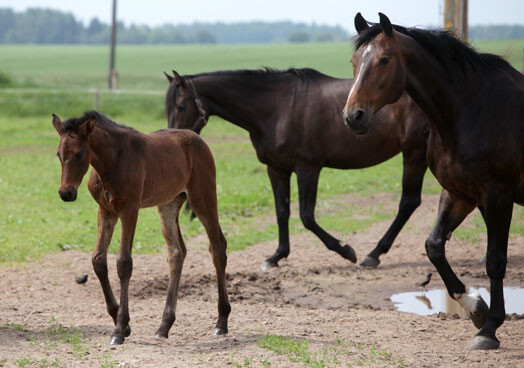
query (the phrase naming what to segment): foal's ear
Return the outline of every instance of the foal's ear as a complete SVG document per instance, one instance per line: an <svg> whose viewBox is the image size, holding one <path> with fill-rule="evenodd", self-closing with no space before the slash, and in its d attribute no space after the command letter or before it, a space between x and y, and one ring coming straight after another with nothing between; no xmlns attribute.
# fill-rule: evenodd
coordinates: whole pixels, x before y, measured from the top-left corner
<svg viewBox="0 0 524 368"><path fill-rule="evenodd" d="M96 120L94 118L90 118L80 125L79 130L80 131L88 135L91 134L94 129L96 124Z"/></svg>
<svg viewBox="0 0 524 368"><path fill-rule="evenodd" d="M183 78L174 70L172 70L174 77L175 80L177 85L182 85L182 86L184 85Z"/></svg>
<svg viewBox="0 0 524 368"><path fill-rule="evenodd" d="M391 36L392 34L393 28L391 23L388 17L382 13L379 12L380 24L380 25L384 32L387 36Z"/></svg>
<svg viewBox="0 0 524 368"><path fill-rule="evenodd" d="M175 78L169 75L164 71L165 72L163 72L169 83L171 83L174 79Z"/></svg>
<svg viewBox="0 0 524 368"><path fill-rule="evenodd" d="M62 123L59 117L53 113L52 115L53 119L52 118L52 123L56 131L60 134L62 131Z"/></svg>
<svg viewBox="0 0 524 368"><path fill-rule="evenodd" d="M358 12L355 17L354 21L355 29L356 29L358 34L359 34L363 31L369 28L369 26L367 22L364 18L360 12Z"/></svg>

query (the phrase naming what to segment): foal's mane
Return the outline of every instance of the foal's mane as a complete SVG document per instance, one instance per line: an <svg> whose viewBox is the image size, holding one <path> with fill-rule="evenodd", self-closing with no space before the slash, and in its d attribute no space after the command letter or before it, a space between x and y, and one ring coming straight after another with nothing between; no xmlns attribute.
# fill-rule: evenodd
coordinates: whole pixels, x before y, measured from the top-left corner
<svg viewBox="0 0 524 368"><path fill-rule="evenodd" d="M484 71L487 73L491 73L496 70L503 71L513 70L513 67L504 59L497 55L486 53L479 53L468 43L459 39L452 30L445 29L435 30L427 30L415 28L408 28L396 25L392 25L396 31L412 38L438 61L451 79L456 81L462 79L467 72L471 70ZM368 44L379 34L382 32L382 27L378 24L371 23L371 26L357 35L354 41L355 49Z"/></svg>
<svg viewBox="0 0 524 368"><path fill-rule="evenodd" d="M268 77L292 75L302 80L309 80L321 77L325 77L327 76L314 69L310 68L290 68L286 70L282 70L269 67L263 67L259 69L242 69L208 72L185 76L188 78L195 78L209 76L228 76L251 77Z"/></svg>
<svg viewBox="0 0 524 368"><path fill-rule="evenodd" d="M106 116L94 110L88 110L80 117L74 117L70 118L63 123L63 130L73 132L77 130L81 124L91 119L95 119L97 123L97 126L101 128L105 127L110 129L113 128L121 128L130 130L134 131L134 129L130 127L120 124L116 123Z"/></svg>

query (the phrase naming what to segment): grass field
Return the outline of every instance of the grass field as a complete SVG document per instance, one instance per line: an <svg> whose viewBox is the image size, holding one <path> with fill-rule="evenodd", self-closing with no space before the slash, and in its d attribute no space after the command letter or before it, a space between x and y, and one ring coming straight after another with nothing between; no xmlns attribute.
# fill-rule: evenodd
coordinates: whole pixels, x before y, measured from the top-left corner
<svg viewBox="0 0 524 368"><path fill-rule="evenodd" d="M58 137L51 125L51 112L67 118L92 107L92 95L88 93L10 93L0 90L0 250L0 262L18 262L39 257L43 254L64 249L91 250L95 240L97 207L83 183L76 203L62 203L57 194L60 178L60 166L55 154ZM126 89L166 90L167 84L162 73L174 68L182 74L194 73L221 69L252 68L267 66L280 68L308 66L337 77L351 77L351 68L348 62L353 48L349 43L326 44L211 46L119 46L117 54L117 68L120 74L120 87ZM273 216L273 197L264 166L258 162L246 132L217 118L212 118L202 134L208 140L216 160L219 203L222 224L229 241L230 250L240 249L255 242L277 238L277 228ZM0 46L0 71L8 75L16 88L104 88L107 69L108 47L90 46ZM363 213L357 208L338 208L331 199L341 194L351 192L364 196L379 192L390 192L393 201L400 197L401 158L397 157L383 164L366 170L341 171L326 169L321 176L318 207L328 206L332 215L319 217L320 224L329 230L345 234L394 215L378 207L375 213ZM163 113L163 96L120 95L104 94L101 98L100 112L110 115L113 119L147 132L163 128L167 125ZM141 211L134 248L135 252L157 252L164 247L158 218L155 208ZM516 68L523 69L521 50L524 46L524 40L515 41L485 42L477 44L480 50L507 54ZM183 216L183 232L186 238L201 233L203 229L197 220L191 223ZM458 236L474 240L483 229L482 221L475 221L475 228L458 231ZM429 173L426 179L424 193L439 193L440 188ZM513 231L523 232L523 213L516 209ZM304 231L295 212L290 222L291 232ZM110 250L115 251L119 240L118 228ZM296 186L293 182L292 201L297 201Z"/></svg>

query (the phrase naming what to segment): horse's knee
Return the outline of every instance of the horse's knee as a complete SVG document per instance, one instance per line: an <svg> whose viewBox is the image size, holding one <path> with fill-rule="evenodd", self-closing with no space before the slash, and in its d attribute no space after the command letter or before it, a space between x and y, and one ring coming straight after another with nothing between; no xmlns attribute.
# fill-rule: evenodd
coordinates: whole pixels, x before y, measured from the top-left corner
<svg viewBox="0 0 524 368"><path fill-rule="evenodd" d="M120 256L117 260L117 272L120 279L128 279L131 277L133 265L133 261L131 256Z"/></svg>
<svg viewBox="0 0 524 368"><path fill-rule="evenodd" d="M505 274L507 262L507 257L505 254L499 255L495 255L489 254L486 259L486 270L489 278L498 280L503 279Z"/></svg>
<svg viewBox="0 0 524 368"><path fill-rule="evenodd" d="M289 208L277 208L276 213L278 223L279 222L288 221L290 216L290 212Z"/></svg>
<svg viewBox="0 0 524 368"><path fill-rule="evenodd" d="M108 272L107 267L107 260L105 256L106 255L98 254L93 254L92 259L91 258L92 262L93 269L95 273L99 278L103 277L107 277Z"/></svg>
<svg viewBox="0 0 524 368"><path fill-rule="evenodd" d="M425 245L426 253L428 257L433 263L444 258L445 256L445 251L444 246L446 240L438 239L430 235L426 240Z"/></svg>
<svg viewBox="0 0 524 368"><path fill-rule="evenodd" d="M316 222L313 214L301 214L300 217L303 224L305 228L309 230L313 230L315 228L316 224Z"/></svg>
<svg viewBox="0 0 524 368"><path fill-rule="evenodd" d="M421 200L420 196L416 197L412 197L407 199L402 199L399 205L399 212L406 212L411 213L415 211L420 205L421 204Z"/></svg>

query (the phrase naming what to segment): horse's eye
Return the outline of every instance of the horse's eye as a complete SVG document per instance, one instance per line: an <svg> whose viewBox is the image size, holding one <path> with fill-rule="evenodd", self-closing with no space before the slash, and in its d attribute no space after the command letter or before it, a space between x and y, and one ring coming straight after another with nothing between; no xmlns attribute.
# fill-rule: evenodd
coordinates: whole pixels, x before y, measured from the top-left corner
<svg viewBox="0 0 524 368"><path fill-rule="evenodd" d="M178 110L180 111L183 111L185 108L185 104L181 104L178 106Z"/></svg>
<svg viewBox="0 0 524 368"><path fill-rule="evenodd" d="M84 157L84 152L79 152L75 154L75 159L80 160Z"/></svg>
<svg viewBox="0 0 524 368"><path fill-rule="evenodd" d="M379 59L379 65L385 65L389 63L390 59L389 57L383 57Z"/></svg>

